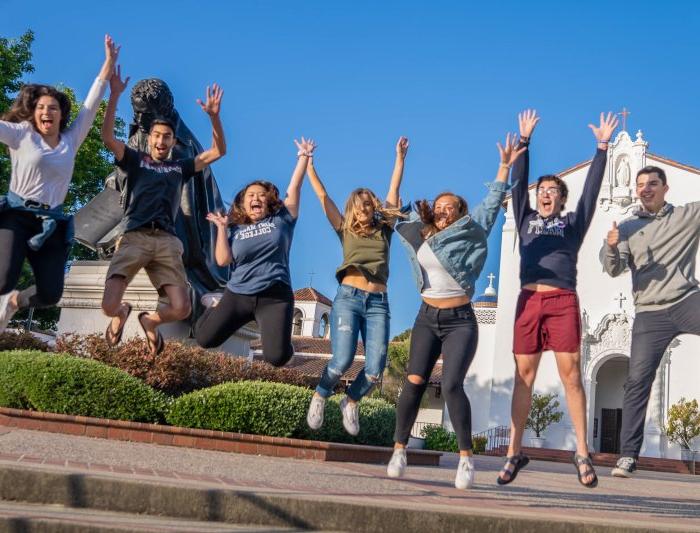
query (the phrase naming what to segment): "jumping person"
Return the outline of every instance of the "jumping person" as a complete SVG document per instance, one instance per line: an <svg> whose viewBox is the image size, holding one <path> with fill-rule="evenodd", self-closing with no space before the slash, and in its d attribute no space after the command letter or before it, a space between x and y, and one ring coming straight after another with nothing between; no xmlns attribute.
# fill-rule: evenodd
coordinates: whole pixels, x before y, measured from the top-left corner
<svg viewBox="0 0 700 533"><path fill-rule="evenodd" d="M489 191L484 201L469 215L466 201L455 193L445 192L437 196L431 206L426 200L417 203L418 213L412 212L409 220L397 222L396 230L409 255L416 283L423 301L414 324L411 335L407 379L399 398L397 407L394 451L386 471L390 477L402 477L407 464L406 447L431 372L441 354L443 358L442 389L459 445L460 457L454 485L461 490L473 485L474 467L472 458L471 407L462 385L476 351L478 338L478 324L471 304L475 283L484 265L487 253L487 238L494 223L506 193L509 170L522 151L517 149L509 134L503 147L499 144L500 164L495 181L488 185Z"/></svg>
<svg viewBox="0 0 700 533"><path fill-rule="evenodd" d="M332 347L332 357L325 369L311 401L307 416L307 424L313 429L319 429L323 423L325 402L332 394L341 376L349 369L354 359L359 334L364 339L365 365L346 393L340 404L344 429L354 437L360 432L358 402L369 393L382 376L386 363L390 318L387 289L390 244L395 222L401 215L399 208L399 190L403 174L405 157L408 149L408 139L401 137L396 144L396 158L384 207L372 190L364 188L354 189L346 202L343 216L328 195L313 165L313 159L309 159L308 172L311 184L331 225L339 237L343 250L343 262L336 272L339 287L331 309L330 332Z"/></svg>
<svg viewBox="0 0 700 533"><path fill-rule="evenodd" d="M215 260L220 267L232 264L232 273L222 297L207 309L195 325L195 337L198 344L206 348L219 346L246 323L255 319L259 326L262 340L264 359L275 366L284 366L294 354L291 338L294 303L289 266L289 254L294 230L299 212L301 184L315 146L313 141L302 138L298 144L298 159L290 181L284 201L280 200L278 187L268 181L255 181L247 185L237 193L228 214L209 213L206 218L216 226Z"/></svg>
<svg viewBox="0 0 700 533"><path fill-rule="evenodd" d="M675 337L682 334L700 335L700 288L696 276L696 258L700 236L700 201L678 207L666 202L665 196L669 189L664 169L647 165L636 174L636 191L642 207L618 226L614 222L601 251L601 257L604 268L609 275L616 277L629 268L631 273L636 316L633 323L629 372L624 389L622 424L620 435L621 456L611 474L617 477L630 477L636 469L636 464L643 441L646 410L655 376L666 348Z"/></svg>
<svg viewBox="0 0 700 533"><path fill-rule="evenodd" d="M112 347L120 342L124 326L132 309L130 304L122 301L126 288L140 269L144 268L152 283L161 295L167 295L169 303L161 306L153 313L143 312L137 316L144 333L150 353L154 356L160 353L164 346L163 338L157 328L164 323L185 319L190 314L191 308L187 279L182 259L183 245L175 233L175 220L178 211L183 183L225 154L226 148L223 130L219 115L223 91L217 84L206 88L206 101L196 100L203 111L209 115L213 132L212 147L193 158L181 160L171 160L171 151L176 143L175 125L167 119L155 117L150 124L148 137L149 153L144 153L127 146L114 136L114 125L117 103L130 78L123 80L119 66L110 82L111 92L102 129L102 138L108 149L114 153L117 166L125 172L125 195L124 216L121 223L122 234L118 240L115 253L109 265L102 304L103 313L112 318L105 334L106 340Z"/></svg>
<svg viewBox="0 0 700 533"><path fill-rule="evenodd" d="M64 285L65 265L73 239L72 217L64 214L63 205L72 176L77 151L88 134L98 110L120 49L107 34L104 41L105 60L76 118L69 126L71 103L67 95L51 86L32 84L24 85L9 111L0 119L0 141L8 147L11 160L11 176L8 194L0 197L0 263L0 331L4 330L12 316L21 308L54 306L60 299ZM34 274L35 286L21 291L16 290L23 262L27 258Z"/></svg>
<svg viewBox="0 0 700 533"><path fill-rule="evenodd" d="M517 304L514 331L514 348L515 370L511 414L511 435L506 462L497 479L498 484L504 485L514 480L518 473L530 460L519 451L531 402L532 389L543 350L553 350L577 439L576 451L573 458L580 483L589 488L597 486L597 478L590 459L586 439L586 400L580 374L580 349L581 335L580 314L576 286L578 252L593 216L606 165L608 142L617 124L617 119L601 113L599 127L590 125L597 142L597 150L587 175L582 194L575 210L562 215L568 195L566 183L556 175L544 175L537 179L537 210L530 208L528 186L530 138L539 120L534 110L528 110L519 115L521 146L525 148L524 156L518 160L513 171L512 201L515 221L519 234L521 292Z"/></svg>

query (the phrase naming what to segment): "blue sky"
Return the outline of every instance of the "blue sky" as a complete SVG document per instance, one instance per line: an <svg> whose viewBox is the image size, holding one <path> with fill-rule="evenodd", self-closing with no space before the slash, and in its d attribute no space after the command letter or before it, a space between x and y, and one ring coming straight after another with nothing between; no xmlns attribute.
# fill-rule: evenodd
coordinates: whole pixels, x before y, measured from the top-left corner
<svg viewBox="0 0 700 533"><path fill-rule="evenodd" d="M475 206L487 191L482 183L493 179L499 161L495 143L516 126L516 114L525 107L535 107L543 117L532 147L532 175L556 172L593 156L594 140L587 126L604 110L631 109L628 131L643 130L652 152L700 167L697 135L700 33L700 9L695 2L500 2L489 5L483 2L310 1L300 2L68 2L59 6L54 2L3 0L0 35L14 38L30 27L35 32L33 81L71 86L84 96L103 59L102 36L107 31L123 46L120 64L133 81L147 77L161 77L172 87L180 115L206 146L211 136L207 118L194 103L209 82L218 81L226 90L222 114L230 153L213 167L224 197L229 200L242 184L256 178L270 179L284 189L296 159L292 138L309 135L318 141L316 165L332 197L341 205L352 188L367 185L383 197L387 190L397 136L406 134L411 142L402 191L403 200L431 197L443 190L454 190ZM301 213L292 250L292 275L295 288L308 285L313 270L313 286L332 298L337 287L333 272L341 260L341 249L308 184L304 186ZM393 335L411 326L419 301L404 252L397 239L392 248L390 291ZM499 221L489 242L490 254L476 293L484 292L488 272L498 273ZM125 98L118 112L127 120L132 116Z"/></svg>

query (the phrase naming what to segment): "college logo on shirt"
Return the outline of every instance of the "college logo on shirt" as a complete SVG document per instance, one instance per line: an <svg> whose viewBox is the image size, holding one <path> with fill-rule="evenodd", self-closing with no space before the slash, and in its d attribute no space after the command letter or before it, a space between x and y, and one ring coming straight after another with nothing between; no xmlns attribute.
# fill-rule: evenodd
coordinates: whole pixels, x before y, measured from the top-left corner
<svg viewBox="0 0 700 533"><path fill-rule="evenodd" d="M544 235L564 237L564 230L566 226L566 222L562 219L557 217L551 220L546 221L539 216L536 218L529 221L528 234L534 233L537 235Z"/></svg>
<svg viewBox="0 0 700 533"><path fill-rule="evenodd" d="M155 162L148 156L146 156L141 159L140 164L140 168L144 168L152 171L160 173L164 173L177 172L182 173L181 166L178 164L169 164L165 163Z"/></svg>
<svg viewBox="0 0 700 533"><path fill-rule="evenodd" d="M260 235L267 234L271 233L276 227L275 223L271 221L267 221L254 224L250 225L237 231L234 238L236 240L243 240L255 237Z"/></svg>

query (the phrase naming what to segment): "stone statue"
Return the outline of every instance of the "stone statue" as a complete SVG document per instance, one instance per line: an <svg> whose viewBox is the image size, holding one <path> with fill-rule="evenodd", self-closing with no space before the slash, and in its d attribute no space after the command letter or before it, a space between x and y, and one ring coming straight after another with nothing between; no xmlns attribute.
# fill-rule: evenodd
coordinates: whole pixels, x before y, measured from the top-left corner
<svg viewBox="0 0 700 533"><path fill-rule="evenodd" d="M621 187L628 188L630 184L630 170L628 162L626 158L623 158L618 164L616 171L616 177L615 179L617 187Z"/></svg>
<svg viewBox="0 0 700 533"><path fill-rule="evenodd" d="M183 186L180 208L176 221L176 232L184 246L183 262L193 291L193 312L190 320L192 324L203 310L199 302L201 294L222 289L229 277L229 267L219 267L214 258L215 233L212 225L205 219L206 213L225 209L218 187L211 169L208 165L204 170L198 173ZM158 79L144 79L136 83L132 90L131 99L134 115L129 128L127 145L133 148L148 152L147 138L151 121L156 117L169 118L176 126L177 145L173 148L172 159L180 159L194 157L205 149L181 119L174 105L173 95L166 83ZM112 228L101 236L80 237L81 224L76 223L76 237L79 242L97 250L101 258L110 258L119 232L117 225L120 221L122 210L118 205L124 177L123 171L116 168L106 179L106 189L92 202L83 208L86 212L82 218L91 218L90 205L94 202L93 212L100 208L104 219L105 206L110 211L119 213L119 220L113 215L108 225Z"/></svg>

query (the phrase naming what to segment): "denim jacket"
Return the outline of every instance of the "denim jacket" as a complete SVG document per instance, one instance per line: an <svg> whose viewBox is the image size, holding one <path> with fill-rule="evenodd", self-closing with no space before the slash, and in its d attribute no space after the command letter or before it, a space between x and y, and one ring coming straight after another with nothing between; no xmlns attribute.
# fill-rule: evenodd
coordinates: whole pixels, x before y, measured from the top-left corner
<svg viewBox="0 0 700 533"><path fill-rule="evenodd" d="M495 181L487 184L489 191L483 201L471 213L461 218L443 230L429 237L427 243L437 258L446 270L465 291L470 298L473 296L475 283L481 272L487 256L487 238L495 221L506 193L510 187L506 182ZM416 284L420 292L423 287L423 276L417 258L417 251L426 240L422 234L424 225L417 213L412 211L408 220L398 222L395 229L402 243L406 248Z"/></svg>
<svg viewBox="0 0 700 533"><path fill-rule="evenodd" d="M42 231L31 237L27 242L28 246L35 251L39 250L56 229L58 222L65 222L68 224L65 238L66 244L72 242L74 235L73 215L64 214L62 204L53 208L23 198L9 190L7 195L0 196L0 212L11 209L28 212L33 214L42 221Z"/></svg>

